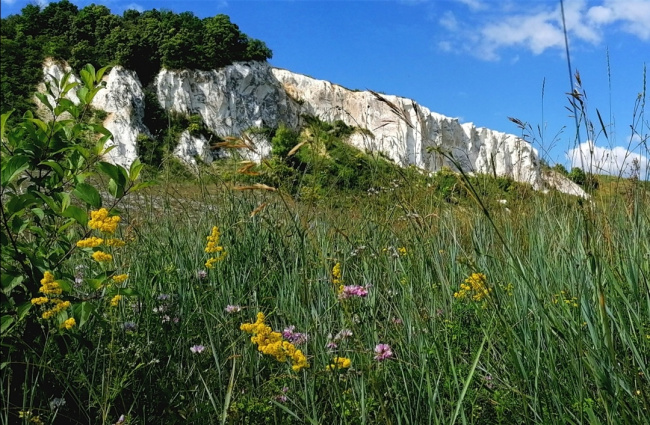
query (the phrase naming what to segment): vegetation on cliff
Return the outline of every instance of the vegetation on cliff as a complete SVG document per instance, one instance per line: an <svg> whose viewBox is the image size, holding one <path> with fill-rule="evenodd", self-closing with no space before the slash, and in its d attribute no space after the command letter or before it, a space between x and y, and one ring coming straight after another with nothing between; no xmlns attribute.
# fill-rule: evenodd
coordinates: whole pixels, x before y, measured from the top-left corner
<svg viewBox="0 0 650 425"><path fill-rule="evenodd" d="M0 38L1 45L0 68L2 98L0 102L1 114L16 108L19 116L31 107L31 97L36 85L42 78L41 66L44 58L49 57L64 60L75 70L89 63L97 67L117 64L136 71L143 85L147 85L162 67L174 69L216 69L238 61L263 61L272 57L272 52L262 41L248 37L225 14L201 19L190 12L176 13L165 10L149 10L142 13L135 10L126 10L122 16L113 14L106 6L93 4L81 9L67 0L42 7L35 4L28 4L19 15L13 15L2 19Z"/></svg>

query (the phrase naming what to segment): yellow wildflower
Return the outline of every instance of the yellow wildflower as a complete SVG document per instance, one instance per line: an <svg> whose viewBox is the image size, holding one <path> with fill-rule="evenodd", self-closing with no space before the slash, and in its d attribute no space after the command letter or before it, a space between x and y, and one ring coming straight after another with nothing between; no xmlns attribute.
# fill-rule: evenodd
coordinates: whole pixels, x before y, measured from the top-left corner
<svg viewBox="0 0 650 425"><path fill-rule="evenodd" d="M108 262L112 261L112 255L104 252L102 251L95 251L92 255L92 257L95 261L100 262Z"/></svg>
<svg viewBox="0 0 650 425"><path fill-rule="evenodd" d="M54 298L49 301L55 305L49 310L45 311L42 315L42 319L48 319L55 316L59 313L65 310L71 306L71 303L68 301L63 301L57 298Z"/></svg>
<svg viewBox="0 0 650 425"><path fill-rule="evenodd" d="M97 211L91 211L91 219L88 223L89 228L98 230L104 233L110 234L114 233L118 224L120 220L120 216L108 216L109 212L106 208L102 208Z"/></svg>
<svg viewBox="0 0 650 425"><path fill-rule="evenodd" d="M332 270L332 281L334 285L340 285L343 283L342 276L341 268L341 264L337 262L334 266Z"/></svg>
<svg viewBox="0 0 650 425"><path fill-rule="evenodd" d="M223 251L223 247L218 245L219 244L220 234L218 226L213 226L212 231L210 236L207 236L208 243L205 249L205 253L212 253L219 252Z"/></svg>
<svg viewBox="0 0 650 425"><path fill-rule="evenodd" d="M293 370L297 372L304 368L310 367L302 351L297 349L291 342L284 340L279 332L274 332L271 327L265 324L265 315L260 311L257 315L257 320L253 323L244 323L240 325L240 330L253 334L251 342L257 345L260 352L272 356L279 362L291 361Z"/></svg>
<svg viewBox="0 0 650 425"><path fill-rule="evenodd" d="M351 361L349 358L343 357L335 357L330 365L326 366L328 370L340 369L349 368L351 365Z"/></svg>
<svg viewBox="0 0 650 425"><path fill-rule="evenodd" d="M49 302L49 298L45 297L39 297L37 298L32 298L31 301L32 305L42 305L48 302Z"/></svg>
<svg viewBox="0 0 650 425"><path fill-rule="evenodd" d="M460 286L460 290L454 294L454 298L461 299L466 298L470 293L472 300L479 302L488 297L492 289L487 287L487 279L485 275L481 273L472 273Z"/></svg>
<svg viewBox="0 0 650 425"><path fill-rule="evenodd" d="M74 318L70 318L66 320L61 324L61 328L65 328L65 329L69 330L75 326L76 325L76 321Z"/></svg>
<svg viewBox="0 0 650 425"><path fill-rule="evenodd" d="M40 282L42 286L40 287L39 291L45 295L60 295L62 292L62 290L58 283L54 282L54 276L50 271L46 271L43 278Z"/></svg>
<svg viewBox="0 0 650 425"><path fill-rule="evenodd" d="M89 238L81 240L76 243L77 247L86 248L93 248L101 245L104 241L102 238L94 237L94 236Z"/></svg>
<svg viewBox="0 0 650 425"><path fill-rule="evenodd" d="M397 250L400 256L406 256L407 254L407 249L404 247L399 247Z"/></svg>
<svg viewBox="0 0 650 425"><path fill-rule="evenodd" d="M125 281L128 277L128 274L121 274L119 275L114 275L112 278L112 280L116 283L121 283Z"/></svg>
<svg viewBox="0 0 650 425"><path fill-rule="evenodd" d="M118 306L120 301L122 298L122 296L120 295L115 295L110 301L110 306L112 307L116 307Z"/></svg>
<svg viewBox="0 0 650 425"><path fill-rule="evenodd" d="M126 245L126 242L120 239L114 238L110 238L105 241L105 243L107 246L116 247L122 247Z"/></svg>

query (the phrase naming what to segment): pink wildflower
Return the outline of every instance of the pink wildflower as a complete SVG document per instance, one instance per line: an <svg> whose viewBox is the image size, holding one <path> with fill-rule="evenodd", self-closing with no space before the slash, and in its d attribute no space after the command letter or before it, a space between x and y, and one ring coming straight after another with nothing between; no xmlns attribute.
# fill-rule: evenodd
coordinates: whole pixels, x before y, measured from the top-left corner
<svg viewBox="0 0 650 425"><path fill-rule="evenodd" d="M339 299L347 299L353 297L365 297L368 295L368 291L366 287L357 285L350 285L342 287L339 293Z"/></svg>
<svg viewBox="0 0 650 425"><path fill-rule="evenodd" d="M382 361L391 358L393 355L392 349L391 349L390 345L386 344L381 344L381 343L376 346L374 350L377 355L373 358L378 361Z"/></svg>
<svg viewBox="0 0 650 425"><path fill-rule="evenodd" d="M191 352L196 354L200 354L201 353L205 350L205 346L201 345L195 345L191 347L190 348Z"/></svg>

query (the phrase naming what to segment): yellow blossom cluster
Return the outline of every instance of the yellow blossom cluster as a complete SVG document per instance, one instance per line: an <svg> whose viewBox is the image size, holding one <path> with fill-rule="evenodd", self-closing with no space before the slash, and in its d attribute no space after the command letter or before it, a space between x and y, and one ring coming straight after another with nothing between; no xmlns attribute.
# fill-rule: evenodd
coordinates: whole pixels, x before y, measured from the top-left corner
<svg viewBox="0 0 650 425"><path fill-rule="evenodd" d="M128 274L122 274L118 275L114 275L112 278L113 281L118 284L123 282L128 278Z"/></svg>
<svg viewBox="0 0 650 425"><path fill-rule="evenodd" d="M88 225L91 229L95 229L101 232L105 233L110 234L114 233L118 224L120 220L119 216L108 216L109 212L106 208L102 208L97 211L91 211L91 219L88 223Z"/></svg>
<svg viewBox="0 0 650 425"><path fill-rule="evenodd" d="M54 275L47 270L40 282L42 285L39 290L44 296L31 299L32 305L42 305L51 304L50 308L42 313L42 319L48 319L54 317L63 311L70 307L71 303L68 301L62 301L59 297L62 293L62 289L59 284L55 280Z"/></svg>
<svg viewBox="0 0 650 425"><path fill-rule="evenodd" d="M350 367L351 365L351 361L349 358L343 357L335 357L331 363L331 364L327 366L327 369L331 371L331 370L340 369L346 369Z"/></svg>
<svg viewBox="0 0 650 425"><path fill-rule="evenodd" d="M304 368L310 367L304 354L289 341L283 340L282 335L278 332L274 332L271 327L265 324L265 316L261 311L257 315L257 320L253 323L245 323L241 324L240 329L245 332L252 334L251 342L257 345L260 352L272 356L279 362L286 362L288 359L292 364L292 369L297 372Z"/></svg>
<svg viewBox="0 0 650 425"><path fill-rule="evenodd" d="M487 279L485 275L481 273L472 273L460 286L460 290L454 294L454 297L458 299L464 299L471 295L471 299L478 302L482 301L489 297L489 293L493 290L487 286Z"/></svg>
<svg viewBox="0 0 650 425"><path fill-rule="evenodd" d="M332 270L332 281L334 285L339 285L339 289L342 290L342 286L343 281L342 279L341 264L337 262L334 266Z"/></svg>
<svg viewBox="0 0 650 425"><path fill-rule="evenodd" d="M401 256L406 256L407 254L407 249L404 247L399 247L398 249L397 247L398 254Z"/></svg>
<svg viewBox="0 0 650 425"><path fill-rule="evenodd" d="M110 301L110 306L113 307L117 307L122 298L122 296L120 295L115 295Z"/></svg>
<svg viewBox="0 0 650 425"><path fill-rule="evenodd" d="M46 271L43 277L40 282L42 286L40 287L39 291L45 295L61 295L62 290L58 283L54 281L54 276L50 271Z"/></svg>
<svg viewBox="0 0 650 425"><path fill-rule="evenodd" d="M105 243L107 246L116 247L122 247L126 245L126 242L120 239L114 238L110 238L105 241Z"/></svg>
<svg viewBox="0 0 650 425"><path fill-rule="evenodd" d="M102 251L95 251L92 255L92 257L95 261L100 262L108 262L112 261L113 258L111 254L106 253Z"/></svg>
<svg viewBox="0 0 650 425"><path fill-rule="evenodd" d="M42 305L51 304L50 308L42 313L42 319L49 319L56 316L61 312L67 309L71 306L71 302L62 300L58 297L62 294L62 289L59 284L55 281L54 275L47 270L40 282L42 285L39 290L44 296L31 299L32 305Z"/></svg>
<svg viewBox="0 0 650 425"><path fill-rule="evenodd" d="M208 243L205 248L205 252L211 254L218 254L210 258L209 258L205 264L206 268L213 268L216 263L223 260L227 254L223 246L219 246L220 232L218 226L213 226L211 233L207 238Z"/></svg>
<svg viewBox="0 0 650 425"><path fill-rule="evenodd" d="M101 238L95 237L91 237L84 239L77 242L77 247L84 248L93 248L101 245L105 241Z"/></svg>
<svg viewBox="0 0 650 425"><path fill-rule="evenodd" d="M61 328L64 328L68 330L72 329L76 324L76 320L74 318L70 318L66 320L61 324Z"/></svg>

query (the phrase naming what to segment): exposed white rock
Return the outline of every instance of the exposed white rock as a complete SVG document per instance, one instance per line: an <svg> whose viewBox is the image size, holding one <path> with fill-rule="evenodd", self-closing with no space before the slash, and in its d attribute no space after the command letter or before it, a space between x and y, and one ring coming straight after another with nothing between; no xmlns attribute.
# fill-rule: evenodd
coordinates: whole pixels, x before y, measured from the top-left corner
<svg viewBox="0 0 650 425"><path fill-rule="evenodd" d="M191 135L189 131L187 130L180 135L179 142L173 153L182 161L189 165L194 169L198 166L197 162L197 158L206 163L212 162L213 158L208 141L202 135L196 136Z"/></svg>
<svg viewBox="0 0 650 425"><path fill-rule="evenodd" d="M107 155L106 160L127 167L137 158L137 136L142 133L149 135L148 129L143 125L144 109L144 95L141 84L134 71L127 70L119 66L115 66L104 79L106 85L105 89L99 91L92 102L92 107L106 111L108 115L103 124L113 134L113 138L107 143L106 147L115 146Z"/></svg>
<svg viewBox="0 0 650 425"><path fill-rule="evenodd" d="M155 82L158 99L164 109L187 115L200 115L204 123L212 132L221 137L241 135L245 130L252 128L276 127L281 121L295 128L298 124L298 110L280 84L272 75L268 64L256 62L234 64L219 70L207 71L192 71L188 70L176 71L162 69L156 78Z"/></svg>
<svg viewBox="0 0 650 425"><path fill-rule="evenodd" d="M500 176L509 176L518 181L532 184L536 188L540 188L542 184L536 152L530 144L515 136L483 128L477 128L472 123L460 124L458 120L435 113L409 99L388 95L381 95L368 91L353 91L331 83L280 69L272 69L273 74L282 84L287 92L300 103L300 113L316 116L325 121L341 120L347 124L365 129L370 132L358 132L351 137L350 143L361 149L376 152L381 152L402 166L413 165L434 172L445 166L455 169L454 164L439 152L450 154L466 172L493 174Z"/></svg>
<svg viewBox="0 0 650 425"><path fill-rule="evenodd" d="M543 172L543 177L545 184L546 182L546 187L557 190L560 192L588 199L589 195L578 185L572 181L561 174L553 170L547 170Z"/></svg>
<svg viewBox="0 0 650 425"><path fill-rule="evenodd" d="M338 120L361 129L350 137L349 143L363 150L382 153L401 166L413 165L428 171L438 171L444 166L455 169L455 162L467 173L483 173L510 177L517 181L529 183L538 190L548 186L579 196L587 196L580 188L562 176L541 175L537 151L527 142L516 136L475 126L471 123L461 124L458 119L437 114L409 99L366 91L353 91L329 82L274 68L265 63L250 62L234 64L214 71L161 70L155 79L157 97L163 109L186 115L200 115L206 127L220 137L247 135L252 150L239 150L244 158L258 161L270 154L270 141L263 136L246 130L257 128L273 128L282 123L298 129L303 114L315 116L328 123ZM99 92L93 105L110 113L104 125L114 134L113 141L117 146L110 154L109 160L127 166L137 157L136 140L139 133L150 134L142 122L144 114L144 97L140 83L135 73L115 66L106 78L106 89ZM208 162L212 159L212 153L205 138L192 136L184 131L174 152L186 163L196 165L195 155ZM65 70L53 62L46 62L44 69L46 75L61 76Z"/></svg>

